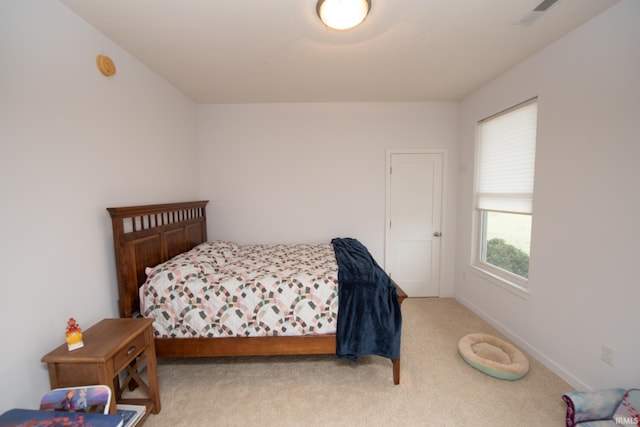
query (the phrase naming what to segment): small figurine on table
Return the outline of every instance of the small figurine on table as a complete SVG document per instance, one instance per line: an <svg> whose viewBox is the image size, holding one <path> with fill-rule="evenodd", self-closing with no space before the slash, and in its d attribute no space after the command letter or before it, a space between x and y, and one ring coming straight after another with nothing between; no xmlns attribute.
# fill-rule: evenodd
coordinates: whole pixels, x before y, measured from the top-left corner
<svg viewBox="0 0 640 427"><path fill-rule="evenodd" d="M84 346L81 329L78 324L74 318L70 318L67 322L66 335L66 340L68 347L69 351L74 350L80 348Z"/></svg>

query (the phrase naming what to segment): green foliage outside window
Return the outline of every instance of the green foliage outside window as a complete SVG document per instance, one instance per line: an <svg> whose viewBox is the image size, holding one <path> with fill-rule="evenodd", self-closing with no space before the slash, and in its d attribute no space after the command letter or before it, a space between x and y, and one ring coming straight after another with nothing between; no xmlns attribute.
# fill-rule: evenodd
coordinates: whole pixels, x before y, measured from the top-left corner
<svg viewBox="0 0 640 427"><path fill-rule="evenodd" d="M486 262L497 267L515 274L524 278L528 278L529 262L529 256L523 251L512 245L506 243L503 239L497 238L493 238L487 242Z"/></svg>

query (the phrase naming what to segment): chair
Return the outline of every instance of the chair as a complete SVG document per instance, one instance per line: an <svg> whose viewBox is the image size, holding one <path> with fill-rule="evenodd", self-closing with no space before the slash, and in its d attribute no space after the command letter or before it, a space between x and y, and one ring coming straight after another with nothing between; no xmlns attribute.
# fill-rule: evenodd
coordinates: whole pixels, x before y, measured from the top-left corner
<svg viewBox="0 0 640 427"><path fill-rule="evenodd" d="M634 425L640 425L640 389L633 389L627 390L620 388L583 392L573 392L564 394L562 398L567 405L566 422L566 427L596 427Z"/></svg>
<svg viewBox="0 0 640 427"><path fill-rule="evenodd" d="M40 403L40 410L70 411L75 412L100 413L108 414L109 412L112 395L111 389L107 386L103 385L94 385L90 386L84 386L61 388L53 389L44 395Z"/></svg>

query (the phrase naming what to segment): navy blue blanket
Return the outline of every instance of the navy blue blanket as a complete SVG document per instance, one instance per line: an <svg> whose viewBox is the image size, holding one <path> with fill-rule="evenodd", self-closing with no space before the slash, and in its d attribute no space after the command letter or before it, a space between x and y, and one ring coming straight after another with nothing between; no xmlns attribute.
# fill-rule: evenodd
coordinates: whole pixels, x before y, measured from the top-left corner
<svg viewBox="0 0 640 427"><path fill-rule="evenodd" d="M395 359L400 357L400 345L402 318L396 290L388 275L378 265L366 248L358 240L349 238L336 238L331 241L333 245L338 265L339 300L336 339L336 355L340 358L345 358L355 361L358 356L375 355Z"/></svg>

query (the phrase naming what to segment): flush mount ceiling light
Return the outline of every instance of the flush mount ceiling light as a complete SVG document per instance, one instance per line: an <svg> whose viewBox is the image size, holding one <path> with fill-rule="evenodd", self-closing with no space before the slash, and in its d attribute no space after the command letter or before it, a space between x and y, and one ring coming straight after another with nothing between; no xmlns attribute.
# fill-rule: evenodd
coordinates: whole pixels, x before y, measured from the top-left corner
<svg viewBox="0 0 640 427"><path fill-rule="evenodd" d="M366 18L371 6L371 0L319 0L317 4L317 13L324 24L331 28L338 30L345 30L350 29L358 25Z"/></svg>

